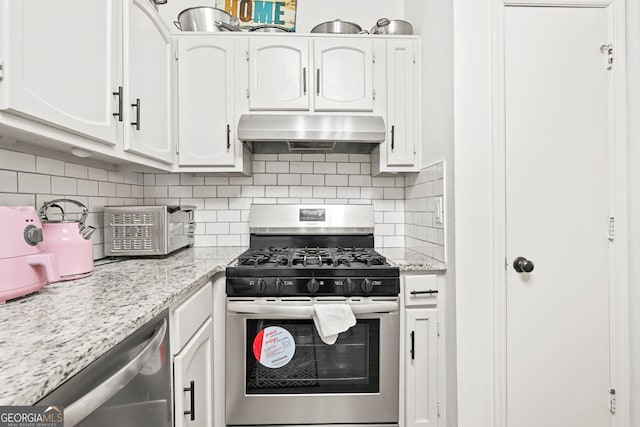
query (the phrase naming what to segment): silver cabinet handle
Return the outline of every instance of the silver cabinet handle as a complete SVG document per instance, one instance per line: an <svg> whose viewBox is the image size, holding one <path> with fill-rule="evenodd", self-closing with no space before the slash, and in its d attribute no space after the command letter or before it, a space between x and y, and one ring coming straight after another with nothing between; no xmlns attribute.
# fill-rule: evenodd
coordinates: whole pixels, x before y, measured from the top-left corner
<svg viewBox="0 0 640 427"><path fill-rule="evenodd" d="M320 69L317 69L316 74L316 93L318 97L320 94Z"/></svg>
<svg viewBox="0 0 640 427"><path fill-rule="evenodd" d="M248 303L244 302L237 302L231 301L227 303L227 310L231 312L253 314L262 314L278 316L298 316L311 317L315 312L312 305L288 305L252 302ZM379 302L374 302L363 304L349 304L354 314L367 314L381 312L388 312L397 311L399 307L398 302L394 301L383 301Z"/></svg>
<svg viewBox="0 0 640 427"><path fill-rule="evenodd" d="M65 425L72 426L78 423L88 416L112 397L138 375L148 362L150 357L158 351L166 333L167 323L164 318L161 323L156 329L153 336L145 343L143 349L132 359L127 364L106 380L88 393L66 407L64 411L64 415Z"/></svg>
<svg viewBox="0 0 640 427"><path fill-rule="evenodd" d="M306 67L303 67L303 94L306 95L307 93L307 82L306 71Z"/></svg>
<svg viewBox="0 0 640 427"><path fill-rule="evenodd" d="M118 121L122 122L123 120L123 87L119 86L117 92L112 92L113 95L118 97L118 111L112 114L113 116L117 118Z"/></svg>

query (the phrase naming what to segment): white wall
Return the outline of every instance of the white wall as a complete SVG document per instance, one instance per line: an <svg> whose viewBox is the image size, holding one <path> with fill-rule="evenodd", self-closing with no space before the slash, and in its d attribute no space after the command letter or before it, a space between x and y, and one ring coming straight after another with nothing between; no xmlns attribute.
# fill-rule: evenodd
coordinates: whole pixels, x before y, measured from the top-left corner
<svg viewBox="0 0 640 427"><path fill-rule="evenodd" d="M628 29L627 33L628 119L628 178L629 210L629 261L629 298L630 332L631 393L630 426L640 426L640 309L640 286L640 265L637 261L640 257L640 203L640 143L640 122L638 118L640 114L640 4L636 2L627 2L627 21Z"/></svg>
<svg viewBox="0 0 640 427"><path fill-rule="evenodd" d="M491 101L492 78L491 73L491 20L492 0L456 0L453 7L454 47L454 120L455 203L456 215L455 224L456 246L455 250L456 274L456 287L458 390L458 419L460 427L493 427L499 425L494 417L493 362L493 307L494 295L492 271L492 234L491 155L492 128Z"/></svg>

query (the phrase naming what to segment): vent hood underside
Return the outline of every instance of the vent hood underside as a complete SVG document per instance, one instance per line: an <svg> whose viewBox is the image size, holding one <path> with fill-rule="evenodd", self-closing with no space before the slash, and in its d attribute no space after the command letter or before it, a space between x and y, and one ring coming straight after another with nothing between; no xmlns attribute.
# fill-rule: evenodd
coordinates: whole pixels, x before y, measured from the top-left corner
<svg viewBox="0 0 640 427"><path fill-rule="evenodd" d="M377 116L290 115L254 114L244 114L240 116L238 127L238 139L246 143L252 152L257 153L319 152L353 153L368 153L385 139L385 127L383 117Z"/></svg>

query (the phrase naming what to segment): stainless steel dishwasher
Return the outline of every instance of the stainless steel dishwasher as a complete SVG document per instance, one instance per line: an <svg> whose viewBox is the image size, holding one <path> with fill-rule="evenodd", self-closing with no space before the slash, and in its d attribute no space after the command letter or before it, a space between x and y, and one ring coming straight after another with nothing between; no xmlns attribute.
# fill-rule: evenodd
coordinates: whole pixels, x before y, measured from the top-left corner
<svg viewBox="0 0 640 427"><path fill-rule="evenodd" d="M105 354L92 363L41 400L37 405L63 405L65 426L107 427L111 426L126 427L172 427L171 367L168 326L168 311L164 311Z"/></svg>

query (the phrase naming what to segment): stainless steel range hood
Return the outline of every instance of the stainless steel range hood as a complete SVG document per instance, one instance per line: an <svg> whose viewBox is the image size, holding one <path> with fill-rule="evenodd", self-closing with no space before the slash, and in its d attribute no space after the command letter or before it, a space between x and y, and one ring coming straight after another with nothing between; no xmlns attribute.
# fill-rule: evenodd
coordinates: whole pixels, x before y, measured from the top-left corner
<svg viewBox="0 0 640 427"><path fill-rule="evenodd" d="M242 114L238 124L238 138L248 146L253 153L321 152L352 153L370 153L372 149L385 139L385 125L382 116L328 115Z"/></svg>

